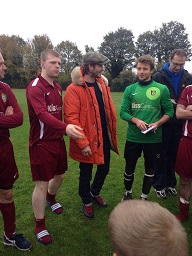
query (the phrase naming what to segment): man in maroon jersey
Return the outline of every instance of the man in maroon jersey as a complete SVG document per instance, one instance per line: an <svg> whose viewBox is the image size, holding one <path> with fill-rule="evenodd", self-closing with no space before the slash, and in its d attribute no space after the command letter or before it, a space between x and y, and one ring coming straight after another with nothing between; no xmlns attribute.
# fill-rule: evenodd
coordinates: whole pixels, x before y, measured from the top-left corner
<svg viewBox="0 0 192 256"><path fill-rule="evenodd" d="M17 127L23 124L23 114L21 109L9 85L0 81L0 210L2 214L4 223L4 245L14 246L21 250L26 251L30 249L32 245L29 241L24 238L22 234L18 234L15 232L16 226L16 217L14 200L13 195L13 184L19 177L14 155L13 147L10 138L10 134L9 129ZM0 52L0 79L4 78L6 67L4 63L4 58Z"/></svg>
<svg viewBox="0 0 192 256"><path fill-rule="evenodd" d="M67 169L67 160L66 147L63 137L66 133L69 137L76 138L82 138L83 136L80 130L83 130L76 125L68 124L68 125L62 121L62 88L54 80L59 74L61 66L61 57L55 50L47 49L41 53L41 73L35 80L31 81L27 88L26 93L30 123L29 150L32 178L36 183L33 193L32 202L36 225L35 226L35 231L38 241L44 244L48 244L52 242L51 236L45 226L45 207L46 201L54 213L59 214L63 213L63 207L56 201L55 196L63 181L65 172Z"/></svg>
<svg viewBox="0 0 192 256"><path fill-rule="evenodd" d="M177 154L175 170L178 175L180 179L179 184L179 207L180 211L178 215L176 216L180 221L184 221L188 218L189 212L190 203L191 195L192 173L192 116L192 85L188 85L183 91L177 105L176 111L176 115L178 119L182 119L183 121L182 136L179 143Z"/></svg>

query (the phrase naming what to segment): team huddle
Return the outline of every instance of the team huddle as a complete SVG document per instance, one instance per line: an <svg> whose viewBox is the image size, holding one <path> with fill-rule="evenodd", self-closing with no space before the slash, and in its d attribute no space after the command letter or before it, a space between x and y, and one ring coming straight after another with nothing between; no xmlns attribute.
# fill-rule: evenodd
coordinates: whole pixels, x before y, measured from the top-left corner
<svg viewBox="0 0 192 256"><path fill-rule="evenodd" d="M122 120L128 123L124 152L125 165L124 170L124 178L125 192L120 202L111 213L109 220L109 231L115 255L134 255L138 256L152 255L156 256L169 255L188 255L188 245L186 232L180 223L188 219L191 193L192 174L191 170L192 164L192 76L183 68L187 57L186 52L182 49L175 49L171 54L169 59L160 70L154 73L155 65L153 58L148 55L143 55L136 59L137 81L125 88L119 114ZM47 49L42 52L40 57L41 73L27 85L26 94L30 127L29 138L29 154L32 179L35 183L32 198L32 202L35 224L34 231L38 242L48 246L52 241L52 237L47 228L45 216L45 206L48 205L53 213L62 215L63 207L56 199L56 195L64 179L68 166L67 151L64 139L65 134L70 138L69 147L69 156L75 161L79 162L79 195L82 201L82 212L84 217L89 220L94 218L94 211L93 202L103 208L107 207L107 202L101 197L100 193L110 169L111 150L118 154L118 142L116 112L107 79L103 74L105 67L110 61L107 57L97 52L88 52L83 56L82 65L74 68L71 74L71 83L67 88L63 98L61 86L55 81L59 74L61 66L61 56L54 49ZM16 217L13 193L13 185L19 176L10 136L9 129L23 125L23 113L9 85L0 81L0 210L2 214L4 223L4 244L14 246L20 250L27 251L33 246L22 234L16 233ZM179 198L179 214L175 216L157 203L149 202L148 196L153 186L158 197L164 199L168 193ZM151 224L151 238L161 236L161 232L170 233L175 237L174 243L168 240L163 247L163 241L159 239L156 245L148 247L146 239L142 240L142 247L137 245L141 239L136 231L143 225L143 231L149 232L144 225L146 221ZM138 159L143 154L144 160L144 172L140 198L136 199L131 191L134 181L135 169ZM136 227L131 219L139 209L145 213ZM2 54L0 52L0 79L4 78L6 68ZM179 176L179 193L176 189L176 181L175 171ZM159 219L165 227L163 231L161 226L153 225ZM92 180L93 165L97 166L95 174ZM164 214L170 220L163 224ZM138 241L132 242L133 237L138 237ZM124 232L125 226L129 232Z"/></svg>

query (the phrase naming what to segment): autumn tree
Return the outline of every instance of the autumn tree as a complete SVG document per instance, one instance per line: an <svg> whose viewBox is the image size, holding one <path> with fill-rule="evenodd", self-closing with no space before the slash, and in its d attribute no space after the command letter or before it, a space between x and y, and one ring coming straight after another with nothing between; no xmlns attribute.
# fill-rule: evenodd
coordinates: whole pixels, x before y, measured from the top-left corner
<svg viewBox="0 0 192 256"><path fill-rule="evenodd" d="M35 35L34 38L30 39L28 39L27 44L28 42L28 46L26 50L27 51L25 57L25 66L27 67L29 62L30 67L32 63L32 65L34 66L32 67L38 71L40 66L40 56L42 51L49 48L49 49L53 49L53 45L49 37L45 34L43 35Z"/></svg>
<svg viewBox="0 0 192 256"><path fill-rule="evenodd" d="M4 82L8 83L11 87L20 88L24 87L24 82L22 78L23 66L23 53L26 42L21 38L19 36L13 35L11 37L7 35L0 35L0 47L3 54L4 60L5 58L5 63L7 67L6 75L4 79Z"/></svg>
<svg viewBox="0 0 192 256"><path fill-rule="evenodd" d="M192 55L191 45L188 39L188 35L185 31L184 25L176 21L172 21L168 23L162 23L161 27L152 31L148 31L141 33L135 43L132 31L121 27L116 31L110 32L103 37L103 41L97 50L109 58L111 62L106 67L105 73L110 83L111 89L116 91L123 90L123 88L134 80L135 76L134 72L132 72L135 61L135 57L145 54L150 54L156 61L156 68L160 67L167 61L172 50L176 48L183 48L187 53L188 61ZM0 46L8 69L4 81L11 85L11 87L22 88L26 88L27 84L40 72L40 55L43 50L48 48L57 50L62 58L62 62L61 71L57 81L65 88L71 82L70 73L74 67L81 64L82 58L82 53L77 47L75 43L68 41L63 41L54 47L50 39L46 34L42 35L35 35L34 38L24 41L21 37L14 35L10 36L2 34L4 35L0 35ZM85 52L94 51L93 47L85 45Z"/></svg>

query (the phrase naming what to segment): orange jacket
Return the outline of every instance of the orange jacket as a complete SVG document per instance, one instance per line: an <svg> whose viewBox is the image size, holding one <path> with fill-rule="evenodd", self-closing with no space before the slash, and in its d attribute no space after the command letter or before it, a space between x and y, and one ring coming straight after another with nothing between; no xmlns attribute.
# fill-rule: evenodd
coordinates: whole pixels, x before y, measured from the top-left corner
<svg viewBox="0 0 192 256"><path fill-rule="evenodd" d="M76 67L71 74L72 82L67 88L64 97L64 120L66 123L75 124L83 128L84 139L70 139L69 154L71 158L75 160L80 162L84 162L96 164L103 164L104 162L102 131L98 104L93 87L88 87L85 82L82 73L82 67ZM114 104L110 95L110 89L107 85L108 81L103 75L101 78L95 78L103 95L103 99L106 113L106 117L108 126L108 132L111 144L111 149L118 154L117 142L116 119L116 114ZM89 145L92 151L92 155L89 157L82 155L80 150Z"/></svg>

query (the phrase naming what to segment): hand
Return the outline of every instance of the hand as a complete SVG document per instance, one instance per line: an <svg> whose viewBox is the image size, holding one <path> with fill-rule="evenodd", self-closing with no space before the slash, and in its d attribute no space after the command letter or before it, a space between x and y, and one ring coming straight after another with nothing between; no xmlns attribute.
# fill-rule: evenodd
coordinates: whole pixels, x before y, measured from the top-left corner
<svg viewBox="0 0 192 256"><path fill-rule="evenodd" d="M6 109L5 114L5 116L10 115L12 115L14 113L13 108L12 106L8 106Z"/></svg>
<svg viewBox="0 0 192 256"><path fill-rule="evenodd" d="M159 126L158 122L156 122L154 123L149 124L148 128L152 126L153 126L152 132L153 131L155 134Z"/></svg>
<svg viewBox="0 0 192 256"><path fill-rule="evenodd" d="M137 128L139 128L141 130L146 130L148 128L148 124L145 122L141 120L138 120L136 124Z"/></svg>
<svg viewBox="0 0 192 256"><path fill-rule="evenodd" d="M175 105L177 105L177 102L173 99L171 99L172 103Z"/></svg>
<svg viewBox="0 0 192 256"><path fill-rule="evenodd" d="M188 105L186 108L186 110L192 111L192 105Z"/></svg>
<svg viewBox="0 0 192 256"><path fill-rule="evenodd" d="M84 138L84 135L79 131L77 130L83 130L82 128L76 125L70 124L68 124L66 128L66 134L71 138L75 139Z"/></svg>
<svg viewBox="0 0 192 256"><path fill-rule="evenodd" d="M92 153L90 146L87 146L81 150L82 154L85 156L89 157Z"/></svg>

